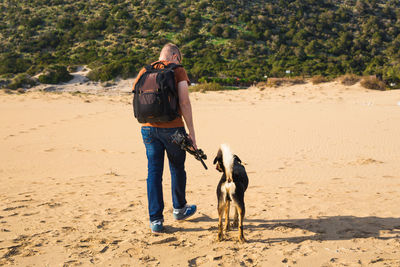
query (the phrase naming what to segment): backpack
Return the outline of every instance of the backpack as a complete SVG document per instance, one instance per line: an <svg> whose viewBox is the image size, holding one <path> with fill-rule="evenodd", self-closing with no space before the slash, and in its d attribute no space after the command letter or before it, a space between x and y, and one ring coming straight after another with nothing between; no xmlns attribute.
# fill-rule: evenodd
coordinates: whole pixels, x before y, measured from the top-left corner
<svg viewBox="0 0 400 267"><path fill-rule="evenodd" d="M145 67L146 70L140 77L134 88L133 107L134 115L140 123L167 122L173 120L179 116L178 110L179 104L179 100L175 80L174 69L178 67L182 67L182 65L171 63L167 65L161 62L157 62L153 64ZM160 69L155 68L156 63L164 65L164 68Z"/></svg>

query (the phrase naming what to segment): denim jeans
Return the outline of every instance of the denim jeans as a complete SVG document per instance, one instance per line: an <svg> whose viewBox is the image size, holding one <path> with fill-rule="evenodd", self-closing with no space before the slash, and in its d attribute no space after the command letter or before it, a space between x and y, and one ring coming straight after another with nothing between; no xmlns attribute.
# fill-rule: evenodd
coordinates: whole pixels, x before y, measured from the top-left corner
<svg viewBox="0 0 400 267"><path fill-rule="evenodd" d="M166 151L169 162L169 166L171 175L171 185L173 208L178 209L183 208L186 204L185 192L186 188L186 174L184 166L186 156L186 152L177 145L170 141L171 135L177 131L185 132L184 127L174 128L160 128L145 126L143 126L141 130L143 141L145 145L148 162L147 192L148 200L148 208L150 221L161 219L163 219L163 213L164 205L163 196L162 179L164 164L164 156Z"/></svg>

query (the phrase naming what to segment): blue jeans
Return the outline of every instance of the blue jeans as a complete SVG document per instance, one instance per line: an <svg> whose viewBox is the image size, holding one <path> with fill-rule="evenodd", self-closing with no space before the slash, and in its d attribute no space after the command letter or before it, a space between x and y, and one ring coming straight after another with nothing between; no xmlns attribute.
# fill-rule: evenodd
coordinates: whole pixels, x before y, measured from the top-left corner
<svg viewBox="0 0 400 267"><path fill-rule="evenodd" d="M145 145L148 162L147 192L148 200L148 206L150 221L161 219L163 219L163 211L164 207L162 183L162 179L164 164L164 156L166 150L168 158L171 176L171 186L173 206L176 209L183 208L186 204L185 192L186 188L186 174L184 166L186 156L186 152L177 145L170 142L170 136L177 131L185 132L184 127L174 128L160 128L145 126L143 126L141 130L143 141Z"/></svg>

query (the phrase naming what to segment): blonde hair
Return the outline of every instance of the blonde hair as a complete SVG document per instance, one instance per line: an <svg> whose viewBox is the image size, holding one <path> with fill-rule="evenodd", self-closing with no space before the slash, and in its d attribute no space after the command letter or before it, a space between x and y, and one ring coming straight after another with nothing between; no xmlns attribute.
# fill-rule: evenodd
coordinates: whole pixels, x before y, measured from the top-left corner
<svg viewBox="0 0 400 267"><path fill-rule="evenodd" d="M160 59L162 59L171 60L173 55L178 55L179 59L179 61L182 61L182 58L181 53L177 45L176 45L172 43L167 43L162 49L160 53Z"/></svg>

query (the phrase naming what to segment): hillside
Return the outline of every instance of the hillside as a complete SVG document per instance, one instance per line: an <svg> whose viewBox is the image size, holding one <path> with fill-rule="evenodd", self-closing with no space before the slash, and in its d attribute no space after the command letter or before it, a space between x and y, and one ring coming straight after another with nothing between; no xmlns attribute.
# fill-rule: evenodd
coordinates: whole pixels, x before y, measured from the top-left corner
<svg viewBox="0 0 400 267"><path fill-rule="evenodd" d="M285 71L290 70L293 76L303 75L308 76L315 75L336 76L346 73L362 75L378 74L388 83L400 83L400 2L396 0L338 0L300 0L242 1L238 0L218 1L205 0L201 1L153 0L148 1L104 0L30 0L25 1L0 1L0 75L10 78L19 72L34 75L53 65L61 65L73 70L73 66L88 65L93 71L90 78L94 80L109 80L119 76L123 78L133 77L143 65L156 59L161 47L167 42L174 42L180 46L184 55L183 62L192 80L204 80L208 77L240 77L244 82L261 79L265 76L285 77Z"/></svg>

